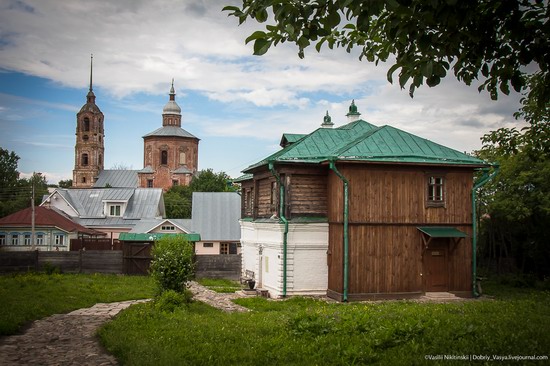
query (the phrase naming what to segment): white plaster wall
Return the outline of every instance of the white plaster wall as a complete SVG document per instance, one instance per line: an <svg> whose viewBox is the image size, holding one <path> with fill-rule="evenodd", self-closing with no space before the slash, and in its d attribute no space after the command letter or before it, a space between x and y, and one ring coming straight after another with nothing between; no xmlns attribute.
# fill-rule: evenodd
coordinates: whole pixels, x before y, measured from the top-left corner
<svg viewBox="0 0 550 366"><path fill-rule="evenodd" d="M328 283L328 269L326 257L326 252L328 248L328 223L311 223L309 224L289 224L289 230L287 240L287 295L326 294ZM269 291L271 297L280 297L283 293L283 235L284 225L277 222L270 223L241 221L241 236L243 259L243 273L247 270L254 271L258 286Z"/></svg>
<svg viewBox="0 0 550 366"><path fill-rule="evenodd" d="M195 242L195 253L199 255L210 255L219 254L220 252L220 243L218 242L207 242L208 243L213 243L213 247L206 247L206 248L202 245L206 242Z"/></svg>

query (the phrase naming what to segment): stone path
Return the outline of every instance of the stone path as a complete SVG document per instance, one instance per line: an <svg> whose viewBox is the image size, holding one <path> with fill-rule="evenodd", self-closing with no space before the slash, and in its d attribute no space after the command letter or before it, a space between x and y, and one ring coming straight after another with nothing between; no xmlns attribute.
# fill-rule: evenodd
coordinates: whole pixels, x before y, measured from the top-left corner
<svg viewBox="0 0 550 366"><path fill-rule="evenodd" d="M70 365L87 366L98 366L117 365L116 359L105 351L99 343L96 336L97 329L103 324L111 319L122 310L133 304L144 302L149 300L137 300L103 304L97 304L89 308L80 309L67 314L57 314L34 322L23 334L0 338L0 365L5 366L41 365L50 366ZM230 300L241 295L236 294L219 294L204 287L193 281L190 288L195 299L229 312L234 311L243 312L249 310L234 303Z"/></svg>

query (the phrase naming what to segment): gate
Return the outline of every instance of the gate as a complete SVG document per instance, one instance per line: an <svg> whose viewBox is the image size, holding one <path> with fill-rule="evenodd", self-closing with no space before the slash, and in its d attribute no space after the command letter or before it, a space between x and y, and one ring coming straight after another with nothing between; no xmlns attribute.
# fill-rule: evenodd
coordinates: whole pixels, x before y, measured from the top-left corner
<svg viewBox="0 0 550 366"><path fill-rule="evenodd" d="M149 242L131 242L125 241L123 244L124 273L130 275L148 275L150 264L152 259L151 250L153 243Z"/></svg>

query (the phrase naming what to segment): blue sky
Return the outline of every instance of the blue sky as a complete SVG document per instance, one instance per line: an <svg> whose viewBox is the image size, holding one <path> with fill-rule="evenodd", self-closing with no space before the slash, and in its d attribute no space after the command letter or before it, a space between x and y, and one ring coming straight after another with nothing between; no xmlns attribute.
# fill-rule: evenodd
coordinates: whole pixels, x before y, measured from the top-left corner
<svg viewBox="0 0 550 366"><path fill-rule="evenodd" d="M491 101L487 93L478 93L476 85L468 87L448 77L436 88L420 87L412 100L406 91L386 82L386 71L392 64L375 66L358 60L357 54L323 48L320 54L313 49L307 50L305 60L298 59L297 49L287 44L273 49L261 57L252 56L252 45L244 45L244 39L260 26L252 22L237 26L237 20L221 12L221 8L236 1L103 0L89 1L1 0L0 5L0 146L20 155L19 170L24 177L35 171L44 173L51 184L71 177L74 161L76 113L85 102L88 89L90 54L94 54L94 90L97 104L105 115L105 169L120 165L135 169L143 168L143 135L160 127L162 123L162 108L167 101L171 79L175 78L176 100L182 109L182 127L201 139L199 147L199 169L211 168L237 177L242 169L276 150L282 132L307 133L319 127L327 110L337 126L343 124L351 99L355 100L363 119L377 125L388 124L461 151L470 152L481 147L480 136L498 128L520 125L511 115L519 108L519 95L504 96L496 102Z"/></svg>

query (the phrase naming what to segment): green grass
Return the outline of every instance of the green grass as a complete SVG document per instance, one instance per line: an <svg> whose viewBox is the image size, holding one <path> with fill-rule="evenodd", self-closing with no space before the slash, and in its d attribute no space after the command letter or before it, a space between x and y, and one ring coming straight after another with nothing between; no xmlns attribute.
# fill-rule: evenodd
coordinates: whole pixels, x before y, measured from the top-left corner
<svg viewBox="0 0 550 366"><path fill-rule="evenodd" d="M202 279L197 279L198 283L210 289L219 293L233 293L242 289L244 287L238 281L234 281L226 279L224 279L200 278Z"/></svg>
<svg viewBox="0 0 550 366"><path fill-rule="evenodd" d="M497 297L493 300L441 304L406 302L385 302L340 304L305 298L291 298L285 301L272 301L261 298L244 298L236 301L254 311L247 313L225 313L198 302L171 312L160 312L151 304L142 304L131 307L101 329L100 335L104 344L123 364L134 365L164 364L169 365L200 365L209 364L242 365L275 364L312 365L395 364L399 365L438 364L438 361L426 360L426 355L549 355L550 346L550 293L546 291L526 291L511 297Z"/></svg>
<svg viewBox="0 0 550 366"><path fill-rule="evenodd" d="M66 313L79 308L90 307L97 303L121 301L133 299L149 298L153 296L156 287L150 277L142 276L103 275L97 274L86 275L82 274L48 274L28 273L27 274L7 275L0 276L0 335L8 335L16 333L21 327L30 322L53 314Z"/></svg>

